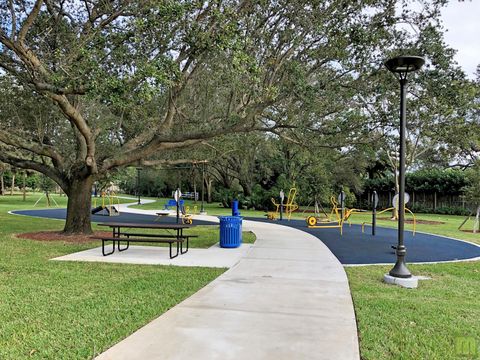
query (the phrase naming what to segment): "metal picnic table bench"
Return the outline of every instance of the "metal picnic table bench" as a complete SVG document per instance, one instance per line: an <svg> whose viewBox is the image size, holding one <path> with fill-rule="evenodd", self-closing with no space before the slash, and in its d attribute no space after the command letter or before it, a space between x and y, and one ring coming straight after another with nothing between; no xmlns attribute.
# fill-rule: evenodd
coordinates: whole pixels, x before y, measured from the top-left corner
<svg viewBox="0 0 480 360"><path fill-rule="evenodd" d="M189 248L189 238L198 236L194 235L184 235L182 230L194 227L194 225L188 224L158 224L130 223L110 222L112 223L100 223L99 226L104 226L112 228L112 237L98 236L93 237L102 240L102 254L105 256L113 254L115 250L115 243L117 243L117 247L120 252L127 250L131 242L165 243L169 243L169 248L170 260L178 256L178 255L187 253ZM143 229L166 230L174 230L176 234L166 234L144 233L142 234L133 232L121 231L121 229ZM109 252L105 252L105 243L110 241L113 241L113 249ZM172 244L176 244L177 250L175 255L172 254ZM122 242L126 242L126 247L121 248L120 243ZM183 243L186 242L186 247L184 251Z"/></svg>

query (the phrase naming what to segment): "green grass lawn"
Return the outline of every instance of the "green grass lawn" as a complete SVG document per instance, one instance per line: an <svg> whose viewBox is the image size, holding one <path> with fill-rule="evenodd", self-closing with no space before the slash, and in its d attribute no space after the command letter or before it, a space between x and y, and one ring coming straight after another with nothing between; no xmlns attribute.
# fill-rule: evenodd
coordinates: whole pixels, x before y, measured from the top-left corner
<svg viewBox="0 0 480 360"><path fill-rule="evenodd" d="M53 242L40 242L15 238L14 234L43 230L62 230L63 221L31 218L6 214L8 210L30 208L38 197L29 196L26 202L21 201L21 196L0 196L0 359L89 359L116 343L198 290L223 273L224 269L159 266L65 262L47 261L52 258L95 246L99 243L77 244ZM65 198L56 198L59 203L65 205Z"/></svg>
<svg viewBox="0 0 480 360"><path fill-rule="evenodd" d="M15 216L6 214L9 209L30 208L36 197L24 203L19 196L0 198L0 359L88 359L117 342L194 292L222 273L223 269L190 268L89 263L51 262L47 259L92 247L99 243L75 244L21 240L14 237L14 233L44 230L61 230L63 223L58 221ZM421 281L418 289L406 289L381 283L382 276L391 268L383 266L346 267L352 293L359 329L361 357L368 359L480 359L480 354L461 355L455 345L459 338L471 339L480 347L480 261L447 264L409 265L410 270L416 275L430 276L433 280ZM456 231L464 217L419 214L418 219L441 221L445 223L440 225L419 225L417 230L459 238L479 243L477 235ZM205 240L194 246L205 247L217 241L218 231L199 226L195 228ZM370 219L366 215L355 215L351 220L357 224ZM379 220L379 226L396 227L395 223L388 220ZM254 235L244 234L244 241L254 241ZM225 215L230 213L230 209L222 209Z"/></svg>
<svg viewBox="0 0 480 360"><path fill-rule="evenodd" d="M360 347L362 359L480 359L480 261L444 264L420 265L408 265L413 274L429 276L433 280L421 281L418 289L407 289L385 284L380 279L392 268L383 266L346 267L354 302L360 336ZM417 231L426 232L469 241L480 244L480 234L466 233L457 229L466 217L460 216L429 214L416 214L417 220L442 222L444 224L417 224ZM478 350L476 354L462 354L455 344L463 339L474 342ZM371 215L356 214L350 219L354 223L371 222ZM377 220L378 226L397 228L396 222L389 220ZM412 224L406 224L406 230L412 230ZM466 224L465 229L472 226L472 222ZM388 217L388 212L379 217Z"/></svg>
<svg viewBox="0 0 480 360"><path fill-rule="evenodd" d="M480 262L457 263L428 265L409 265L409 269L416 275L425 275L431 277L431 280L421 281L418 289L406 289L382 283L381 278L392 268L383 266L351 267L346 268L353 297L360 336L361 359L372 359L376 360L387 359L480 359ZM476 345L478 353L462 356L456 347L456 342L463 337L470 338Z"/></svg>

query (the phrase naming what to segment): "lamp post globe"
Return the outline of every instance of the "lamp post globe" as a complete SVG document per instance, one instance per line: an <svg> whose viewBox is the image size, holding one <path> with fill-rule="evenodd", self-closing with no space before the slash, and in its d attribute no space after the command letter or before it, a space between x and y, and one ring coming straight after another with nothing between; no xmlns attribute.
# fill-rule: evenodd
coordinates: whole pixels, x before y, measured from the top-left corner
<svg viewBox="0 0 480 360"><path fill-rule="evenodd" d="M401 94L400 109L400 146L399 153L400 157L399 172L398 217L398 243L396 249L396 253L397 259L394 267L390 270L389 275L393 277L404 278L409 278L412 276L405 263L406 249L404 242L405 197L405 180L406 136L406 91L407 77L408 73L419 70L425 62L424 58L417 56L400 56L389 59L385 63L386 68L399 78Z"/></svg>

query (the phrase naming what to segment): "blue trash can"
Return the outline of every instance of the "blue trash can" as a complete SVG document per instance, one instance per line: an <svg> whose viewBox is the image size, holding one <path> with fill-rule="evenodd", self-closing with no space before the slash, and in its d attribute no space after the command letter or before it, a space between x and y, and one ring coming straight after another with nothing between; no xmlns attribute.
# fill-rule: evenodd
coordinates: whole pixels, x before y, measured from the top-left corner
<svg viewBox="0 0 480 360"><path fill-rule="evenodd" d="M233 200L232 203L232 216L240 216L239 205L239 201L237 200Z"/></svg>
<svg viewBox="0 0 480 360"><path fill-rule="evenodd" d="M225 248L236 248L240 246L242 242L242 218L237 216L220 216L220 247Z"/></svg>

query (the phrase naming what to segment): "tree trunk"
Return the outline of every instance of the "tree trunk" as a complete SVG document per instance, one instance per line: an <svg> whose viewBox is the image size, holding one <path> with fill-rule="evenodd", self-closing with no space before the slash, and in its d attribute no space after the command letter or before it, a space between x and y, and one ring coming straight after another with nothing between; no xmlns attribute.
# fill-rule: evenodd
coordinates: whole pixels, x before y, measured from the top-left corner
<svg viewBox="0 0 480 360"><path fill-rule="evenodd" d="M0 195L4 195L5 194L4 177L4 173L2 170L0 173Z"/></svg>
<svg viewBox="0 0 480 360"><path fill-rule="evenodd" d="M11 184L10 195L13 196L14 189L15 183L15 174L16 176L15 172L12 172Z"/></svg>
<svg viewBox="0 0 480 360"><path fill-rule="evenodd" d="M479 228L480 226L480 205L477 206L476 216L473 229L473 233L475 233L480 230Z"/></svg>
<svg viewBox="0 0 480 360"><path fill-rule="evenodd" d="M242 185L243 192L245 196L251 196L252 194L252 187L247 181L241 180L240 183L241 187Z"/></svg>
<svg viewBox="0 0 480 360"><path fill-rule="evenodd" d="M206 177L205 182L206 189L207 195L207 203L211 203L212 201L212 190L213 180L211 179L207 179Z"/></svg>
<svg viewBox="0 0 480 360"><path fill-rule="evenodd" d="M395 169L395 174L394 178L395 184L395 195L398 195L400 191L399 190L399 174L396 168ZM393 207L392 211L392 215L391 220L398 220L398 210ZM397 207L400 207L400 203L399 206Z"/></svg>
<svg viewBox="0 0 480 360"><path fill-rule="evenodd" d="M68 234L92 234L91 223L91 192L94 179L92 175L85 178L75 178L70 185L67 192L68 197L66 221L64 229L64 232Z"/></svg>
<svg viewBox="0 0 480 360"><path fill-rule="evenodd" d="M26 180L27 176L26 171L23 171L23 201L26 201Z"/></svg>

